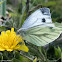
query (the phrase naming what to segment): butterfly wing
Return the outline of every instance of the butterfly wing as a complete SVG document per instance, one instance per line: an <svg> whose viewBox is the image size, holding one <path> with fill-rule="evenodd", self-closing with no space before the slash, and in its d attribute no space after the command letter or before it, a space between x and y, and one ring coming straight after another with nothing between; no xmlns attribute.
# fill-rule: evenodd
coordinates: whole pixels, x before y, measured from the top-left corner
<svg viewBox="0 0 62 62"><path fill-rule="evenodd" d="M46 23L52 23L51 15L50 12L49 8L41 8L37 10L30 15L24 22L22 26L22 28L26 28L27 29L32 27L38 25ZM44 12L44 13L43 14L43 12ZM44 22L43 23L43 21L44 21Z"/></svg>
<svg viewBox="0 0 62 62"><path fill-rule="evenodd" d="M25 40L32 43L33 44L39 46L44 46L50 43L59 37L60 33L61 33L61 29L56 27L53 28L49 27L45 27L37 26L35 27L29 28L29 29L25 31L21 31L22 35L24 39Z"/></svg>

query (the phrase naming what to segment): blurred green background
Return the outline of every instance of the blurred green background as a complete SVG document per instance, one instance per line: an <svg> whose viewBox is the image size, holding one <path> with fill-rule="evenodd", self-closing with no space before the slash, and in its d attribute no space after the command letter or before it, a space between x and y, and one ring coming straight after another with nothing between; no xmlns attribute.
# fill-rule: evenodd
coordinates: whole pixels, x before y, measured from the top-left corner
<svg viewBox="0 0 62 62"><path fill-rule="evenodd" d="M61 23L62 21L62 0L7 0L6 3L7 1L6 11L8 11L11 17L11 19L9 19L9 20L6 24L8 29L8 27L13 27L17 29L21 28L22 25L28 16L34 12L36 10L43 7L48 7L50 10L51 15L52 19L53 22L57 22ZM45 52L45 48L44 50L40 47L35 46L35 45L30 44L26 45L28 46L30 50L29 51L28 53L22 52L21 53L20 57L19 56L17 53L16 60L15 58L13 62L17 62L17 59L21 58L20 59L21 61L22 62L37 62L36 59L37 58L38 58L40 62L42 61L43 62L60 62L58 61L62 60L62 48L61 50L59 46L58 48L53 47L46 51ZM0 31L6 30L5 27L0 27ZM51 52L52 50L52 54Z"/></svg>
<svg viewBox="0 0 62 62"><path fill-rule="evenodd" d="M14 10L14 8L17 9L17 10L19 14L22 14L23 13L23 8L26 9L26 14L25 15L27 18L33 12L37 9L42 7L47 7L50 8L51 12L52 19L53 21L58 21L58 22L61 22L62 21L62 0L7 0L7 4L11 5L13 7ZM28 14L26 15L26 14ZM14 7L13 6L14 6ZM25 7L25 8L24 7ZM59 21L58 20L59 20Z"/></svg>

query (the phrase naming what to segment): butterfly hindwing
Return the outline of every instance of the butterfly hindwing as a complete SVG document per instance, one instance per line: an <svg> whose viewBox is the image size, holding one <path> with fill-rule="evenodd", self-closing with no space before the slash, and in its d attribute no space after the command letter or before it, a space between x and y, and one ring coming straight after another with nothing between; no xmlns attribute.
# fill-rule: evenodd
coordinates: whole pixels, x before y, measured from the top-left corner
<svg viewBox="0 0 62 62"><path fill-rule="evenodd" d="M40 46L44 46L50 43L59 37L59 36L61 32L60 28L56 28L44 27L34 27L30 28L27 30L21 33L23 34L24 32L24 35L22 35L24 39L25 40L35 45Z"/></svg>

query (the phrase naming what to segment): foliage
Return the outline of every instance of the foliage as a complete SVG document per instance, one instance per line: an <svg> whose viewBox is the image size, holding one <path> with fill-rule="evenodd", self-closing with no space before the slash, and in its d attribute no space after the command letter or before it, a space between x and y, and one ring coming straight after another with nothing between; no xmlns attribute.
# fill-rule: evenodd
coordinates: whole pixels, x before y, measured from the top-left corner
<svg viewBox="0 0 62 62"><path fill-rule="evenodd" d="M33 62L37 62L37 58L36 57L33 61Z"/></svg>
<svg viewBox="0 0 62 62"><path fill-rule="evenodd" d="M3 61L3 60L6 61L17 62L17 61L20 62L20 61L25 62L31 62L29 59L22 56L20 54L18 51L13 51L11 52L7 51L3 51L5 52L0 52L0 60Z"/></svg>
<svg viewBox="0 0 62 62"><path fill-rule="evenodd" d="M36 43L34 43L32 44L24 40L26 45L28 46L29 50L29 52L25 53L27 52L19 51L20 50L10 52L6 51L0 52L0 59L3 60L12 60L12 62L18 62L16 61L21 62L19 61L24 62L38 62L36 61L41 62L61 62L62 60L62 48L60 48L60 45L62 45L62 43L58 41L56 43L56 41L51 44L52 45L53 43L53 46L47 45L48 46L43 45L44 47L39 46L41 47L39 47L35 45L34 44ZM62 11L61 4L62 6L62 1L60 0L60 2L57 0L30 0L29 4L29 8L27 13L26 10L26 4L27 0L23 0L21 3L21 0L19 0L19 2L17 6L16 7L14 6L13 5L10 0L7 0L7 2L9 5L10 3L13 8L14 12L9 12L9 14L10 14L12 18L11 19L7 19L9 20L5 23L5 26L1 27L0 26L0 31L6 31L6 27L9 28L14 27L17 31L20 27L21 29L21 27L25 20L29 15L30 14L36 10L37 9L43 7L49 7L51 10L52 17L53 21L58 21L58 19L60 23L62 19ZM39 34L37 36L38 36L38 37L35 36L37 35L33 35L31 37L36 38L34 39L39 39L37 38L40 36L40 35L39 31L38 33L33 30L35 28L31 29L30 29L30 33L29 32L28 30L26 33L30 34L29 35L27 35L26 34L26 38L28 36L29 37L29 36L30 35L31 35L32 32L35 33ZM56 23L56 26L60 27L62 27L58 25L61 25ZM51 32L48 31L49 35ZM56 31L57 32L59 30L61 30L59 29L57 30ZM39 42L42 41L41 38ZM50 42L48 39L46 41ZM38 44L37 42L39 41L36 40L37 41L36 44ZM42 27L44 33L44 31L45 31ZM50 29L45 28L48 30ZM16 9L17 10L14 9L15 7ZM49 37L53 38L50 36L49 36ZM34 41L30 41L31 42L35 41L33 40ZM45 39L44 36L43 38ZM40 7L39 5L40 3ZM38 4L38 8L37 6ZM52 30L54 31L56 30ZM29 39L28 37L28 39L29 41ZM54 37L55 39L55 36Z"/></svg>
<svg viewBox="0 0 62 62"><path fill-rule="evenodd" d="M6 14L6 0L0 0L0 15L5 16Z"/></svg>
<svg viewBox="0 0 62 62"><path fill-rule="evenodd" d="M44 47L46 48L42 47L38 47L32 44L28 43L25 44L28 45L29 51L27 54L24 52L20 52L21 54L22 55L28 58L32 61L38 62L36 61L41 62L61 62L61 56L62 52L61 54L62 51L59 46L58 48L56 47L54 47L50 45L49 48Z"/></svg>
<svg viewBox="0 0 62 62"><path fill-rule="evenodd" d="M48 7L56 5L56 2L55 1L51 1L49 2L48 2L44 4L42 4L46 7Z"/></svg>

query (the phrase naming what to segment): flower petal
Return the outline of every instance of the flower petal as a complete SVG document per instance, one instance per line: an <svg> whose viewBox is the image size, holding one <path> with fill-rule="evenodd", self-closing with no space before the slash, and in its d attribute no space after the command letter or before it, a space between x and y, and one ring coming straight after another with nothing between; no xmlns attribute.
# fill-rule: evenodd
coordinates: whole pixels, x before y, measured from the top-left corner
<svg viewBox="0 0 62 62"><path fill-rule="evenodd" d="M20 50L27 52L29 51L28 47L25 45L18 45L14 48Z"/></svg>
<svg viewBox="0 0 62 62"><path fill-rule="evenodd" d="M0 51L4 51L5 49L1 47L0 46Z"/></svg>

